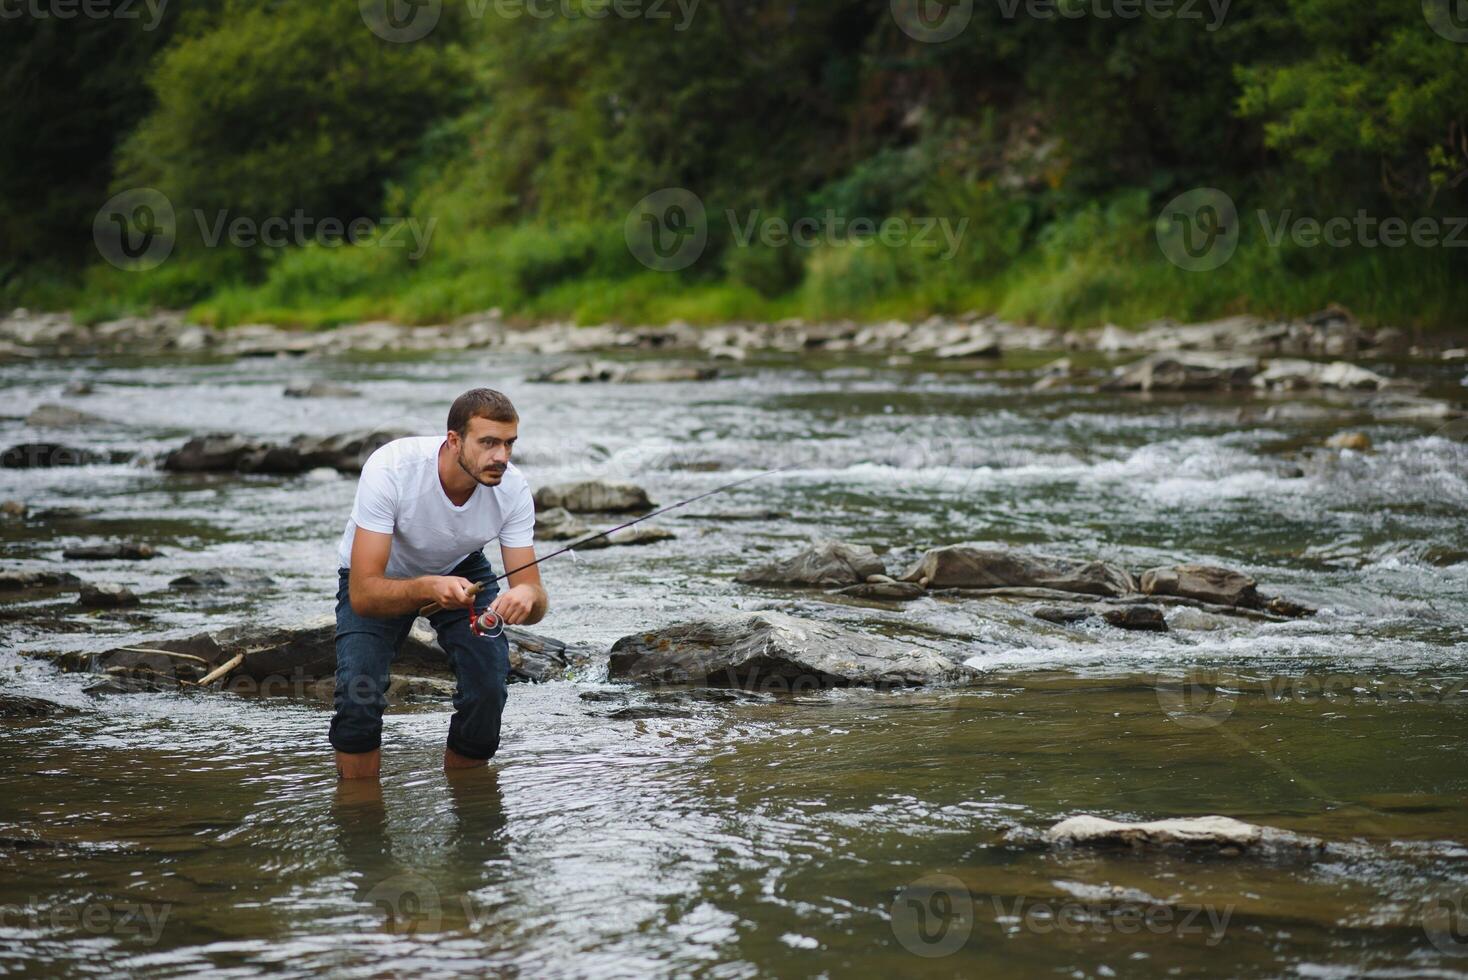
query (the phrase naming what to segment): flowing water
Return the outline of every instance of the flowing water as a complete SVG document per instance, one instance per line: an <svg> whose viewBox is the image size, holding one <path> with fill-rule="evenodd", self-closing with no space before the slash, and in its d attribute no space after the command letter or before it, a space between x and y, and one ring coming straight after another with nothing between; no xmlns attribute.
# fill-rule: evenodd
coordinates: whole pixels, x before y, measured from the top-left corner
<svg viewBox="0 0 1468 980"><path fill-rule="evenodd" d="M638 629L718 610L775 608L933 647L982 669L978 684L907 691L649 692L606 683L603 660L570 681L512 687L501 753L488 769L445 775L439 767L448 706L428 701L389 711L381 786L336 783L325 738L328 709L309 697L206 694L85 695L92 678L57 673L25 652L93 649L241 623L294 625L332 611L336 543L355 491L352 478L165 474L143 463L0 472L0 498L80 511L0 523L6 568L65 568L141 594L139 610L88 614L65 596L0 603L0 696L35 695L76 710L53 718L0 720L0 973L299 975L952 975L1004 970L1019 976L1468 976L1468 449L1458 428L1352 419L1343 405L1224 396L1158 397L1028 389L1043 355L1014 355L978 370L759 357L710 383L564 386L529 383L546 358L480 353L315 360L46 361L4 366L3 444L40 439L155 455L204 430L276 439L378 426L437 433L451 397L480 383L507 390L522 414L517 460L533 485L590 477L634 480L662 504L773 466L790 468L656 519L676 540L584 552L542 565L553 608L537 632L603 646ZM1320 612L1297 622L1249 622L1176 608L1166 634L1041 623L1025 601L932 596L902 606L735 585L733 575L753 561L826 536L874 546L896 572L928 546L976 540L1145 567L1184 560L1225 564ZM1320 852L1204 856L1046 848L1037 832L1080 812L1131 820L1219 813L1325 839ZM81 377L96 389L68 402L107 421L70 432L28 429L22 417ZM169 589L173 576L210 569L268 573L274 585L201 597ZM61 562L62 548L116 538L148 541L163 553L152 561ZM349 383L360 399L288 400L283 385L307 377ZM1385 364L1461 401L1456 373ZM1319 448L1339 428L1364 430L1376 445L1366 454ZM648 717L607 717L629 704Z"/></svg>

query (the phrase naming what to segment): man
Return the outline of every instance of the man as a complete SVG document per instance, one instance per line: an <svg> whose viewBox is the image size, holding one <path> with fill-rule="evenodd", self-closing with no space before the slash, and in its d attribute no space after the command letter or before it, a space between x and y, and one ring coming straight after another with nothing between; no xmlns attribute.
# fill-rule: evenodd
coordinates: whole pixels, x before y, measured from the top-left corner
<svg viewBox="0 0 1468 980"><path fill-rule="evenodd" d="M458 679L443 766L448 769L482 766L498 749L502 710L507 697L508 643L502 632L492 637L471 630L471 619L490 609L507 624L536 623L543 617L549 602L536 565L514 573L501 593L482 548L497 537L506 570L533 562L534 505L528 484L510 460L518 429L518 414L505 394L477 387L456 398L449 411L446 436L409 437L380 446L366 461L339 548L339 585L337 598L335 714L329 728L340 778L377 778L389 666L422 607L433 602L443 608L428 617ZM475 582L485 586L474 598L467 592Z"/></svg>

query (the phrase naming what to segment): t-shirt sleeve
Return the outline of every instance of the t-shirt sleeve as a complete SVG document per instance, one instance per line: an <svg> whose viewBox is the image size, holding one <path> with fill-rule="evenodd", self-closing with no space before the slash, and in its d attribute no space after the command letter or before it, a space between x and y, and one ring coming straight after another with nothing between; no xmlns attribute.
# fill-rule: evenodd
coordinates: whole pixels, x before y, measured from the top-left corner
<svg viewBox="0 0 1468 980"><path fill-rule="evenodd" d="M389 534L394 532L397 498L396 487L391 470L375 455L368 459L361 472L351 517L355 526L370 531Z"/></svg>
<svg viewBox="0 0 1468 980"><path fill-rule="evenodd" d="M527 483L522 483L522 491L519 495L515 505L505 520L499 535L501 547L529 547L533 545L533 536L535 517L535 511L533 497Z"/></svg>

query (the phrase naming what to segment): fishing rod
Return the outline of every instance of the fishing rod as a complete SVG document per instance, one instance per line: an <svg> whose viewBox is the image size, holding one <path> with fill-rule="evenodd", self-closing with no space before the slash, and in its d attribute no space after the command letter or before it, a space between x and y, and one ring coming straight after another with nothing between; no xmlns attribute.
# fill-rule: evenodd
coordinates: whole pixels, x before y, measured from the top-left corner
<svg viewBox="0 0 1468 980"><path fill-rule="evenodd" d="M638 518L588 536L563 547L556 551L507 571L487 582L474 584L466 591L471 600L487 585L506 579L512 575L574 549L589 542L642 522L677 508L750 481L793 467L796 463L788 463L723 485L697 495L657 509ZM476 634L482 634L482 630L491 630L501 624L497 615L489 611L477 617L473 615L471 605L471 627ZM434 602L422 607L417 614L427 616L444 608L441 604Z"/></svg>

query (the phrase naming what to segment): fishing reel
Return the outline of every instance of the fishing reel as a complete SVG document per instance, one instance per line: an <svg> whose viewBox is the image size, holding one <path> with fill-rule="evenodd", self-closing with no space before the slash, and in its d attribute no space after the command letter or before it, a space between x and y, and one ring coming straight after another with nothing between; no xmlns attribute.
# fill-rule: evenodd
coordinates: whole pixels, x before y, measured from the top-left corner
<svg viewBox="0 0 1468 980"><path fill-rule="evenodd" d="M486 610L482 613L475 613L471 608L470 615L471 632L475 635L493 639L503 635L505 626L504 619L491 610Z"/></svg>

